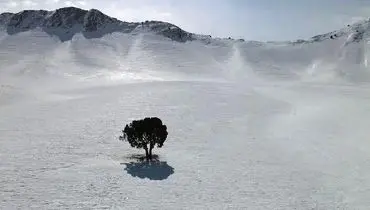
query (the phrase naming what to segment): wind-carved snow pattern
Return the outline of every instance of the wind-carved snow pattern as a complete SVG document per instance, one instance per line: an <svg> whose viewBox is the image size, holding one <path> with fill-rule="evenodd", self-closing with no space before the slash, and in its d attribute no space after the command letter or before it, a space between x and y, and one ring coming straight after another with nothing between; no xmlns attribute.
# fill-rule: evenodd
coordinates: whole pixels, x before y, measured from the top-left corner
<svg viewBox="0 0 370 210"><path fill-rule="evenodd" d="M278 209L368 209L370 205L370 163L369 128L370 122L369 21L365 20L336 31L308 39L289 42L262 42L217 38L185 32L172 24L155 21L136 23L123 22L107 16L96 10L87 11L76 8L64 8L53 11L25 11L14 14L4 12L0 17L0 209ZM159 116L168 127L169 135L163 148L155 150L157 161L152 163L140 162L143 151L133 149L117 139L125 123L148 116Z"/></svg>

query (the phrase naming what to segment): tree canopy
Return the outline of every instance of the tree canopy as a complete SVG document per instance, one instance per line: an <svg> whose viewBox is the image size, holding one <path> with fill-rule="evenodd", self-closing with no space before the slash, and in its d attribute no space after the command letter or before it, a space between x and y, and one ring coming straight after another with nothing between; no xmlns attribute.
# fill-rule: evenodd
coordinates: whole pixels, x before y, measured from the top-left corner
<svg viewBox="0 0 370 210"><path fill-rule="evenodd" d="M160 119L156 117L148 117L140 120L135 120L130 123L126 125L123 131L123 135L118 138L122 141L128 141L131 146L132 147L140 149L144 149L146 152L146 156L147 160L152 159L152 149L156 146L161 149L168 135L166 124L165 126Z"/></svg>

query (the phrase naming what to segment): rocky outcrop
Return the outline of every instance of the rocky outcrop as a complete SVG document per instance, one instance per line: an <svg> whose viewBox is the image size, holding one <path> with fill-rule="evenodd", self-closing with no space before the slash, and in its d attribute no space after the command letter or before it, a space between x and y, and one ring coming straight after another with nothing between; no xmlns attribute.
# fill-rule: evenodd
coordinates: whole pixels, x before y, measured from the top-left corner
<svg viewBox="0 0 370 210"><path fill-rule="evenodd" d="M73 7L67 7L65 8L61 8L54 11L38 10L27 10L17 13L6 13L0 14L0 25L7 30L10 35L39 28L52 36L57 36L62 41L69 41L77 33L82 33L87 38L98 38L110 33L116 32L129 33L140 27L141 32L152 32L178 42L184 42L194 40L192 34L187 32L172 24L158 21L148 21L140 23L134 23L124 22L114 18L110 17L95 9L85 10Z"/></svg>

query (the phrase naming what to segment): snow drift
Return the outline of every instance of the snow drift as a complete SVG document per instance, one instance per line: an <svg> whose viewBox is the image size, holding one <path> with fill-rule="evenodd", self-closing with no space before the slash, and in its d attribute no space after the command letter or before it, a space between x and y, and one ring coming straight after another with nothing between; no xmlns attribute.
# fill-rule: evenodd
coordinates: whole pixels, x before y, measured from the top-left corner
<svg viewBox="0 0 370 210"><path fill-rule="evenodd" d="M261 42L216 38L187 32L172 24L155 21L136 23L123 22L95 10L87 11L71 7L50 11L23 11L15 14L5 13L0 16L0 209L288 209L369 209L370 171L368 165L370 161L369 131L370 117L369 81L369 29L370 21L366 20L334 32L291 42ZM158 151L159 163L152 166L134 163L129 157L135 157L139 151L129 148L117 139L124 124L148 116L158 116L168 125L169 135L166 146Z"/></svg>
<svg viewBox="0 0 370 210"><path fill-rule="evenodd" d="M71 7L50 11L23 11L15 14L9 13L3 13L0 17L2 32L0 32L0 56L2 68L10 70L12 74L27 73L31 74L52 73L62 76L81 75L87 78L103 75L114 78L135 77L133 73L141 72L152 78L157 78L156 73L167 73L172 74L179 72L197 76L222 77L231 78L226 74L231 73L233 78L240 78L251 77L251 73L261 76L277 76L287 79L296 79L305 81L328 82L342 81L357 82L366 82L370 80L368 69L368 54L369 20L364 21L334 32L316 36L308 40L300 40L292 42L270 42L266 43L240 40L220 39L189 33L169 23L154 21L148 21L141 23L127 23L108 16L95 9L87 11L76 8ZM230 70L228 60L237 59L240 71ZM32 63L37 63L37 68L32 68ZM134 61L135 67L130 66ZM28 71L24 68L33 69Z"/></svg>

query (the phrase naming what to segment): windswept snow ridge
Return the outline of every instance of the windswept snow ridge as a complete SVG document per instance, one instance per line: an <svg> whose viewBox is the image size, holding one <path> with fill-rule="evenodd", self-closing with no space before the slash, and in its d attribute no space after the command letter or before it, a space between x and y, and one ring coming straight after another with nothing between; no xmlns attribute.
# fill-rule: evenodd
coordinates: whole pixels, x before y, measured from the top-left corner
<svg viewBox="0 0 370 210"><path fill-rule="evenodd" d="M122 22L93 9L88 11L70 7L51 11L24 11L14 14L4 12L0 17L0 209L257 209L334 209L367 210L370 205L370 157L369 128L370 122L369 19L334 32L292 42L262 42L215 38L189 33L169 23L150 21L139 23ZM132 120L156 115L168 126L169 136L163 148L154 151L158 156L158 162L150 164L136 162L142 151L131 148L117 139L123 126Z"/></svg>
<svg viewBox="0 0 370 210"><path fill-rule="evenodd" d="M9 13L0 14L0 23L3 27L0 38L1 50L5 51L0 56L6 63L10 63L14 60L13 51L19 56L25 56L28 63L34 60L41 66L54 65L47 72L65 76L78 74L85 78L94 78L93 75L116 74L113 78L124 78L118 75L130 75L130 58L140 59L141 69L145 72L151 72L149 77L157 78L153 73L166 71L172 74L179 71L186 74L191 73L206 75L213 77L222 77L240 79L251 78L255 75L300 81L337 83L335 82L366 83L370 80L368 68L370 21L366 20L346 27L340 30L325 34L316 36L308 40L300 40L293 42L259 42L228 39L217 39L207 36L189 33L169 23L154 21L148 21L140 23L133 23L123 22L108 16L94 9L88 11L72 7L51 11L37 10L27 10L15 14ZM237 62L232 65L240 65L236 75L236 70L230 68L227 63L233 56L236 48L240 56ZM56 61L53 56L61 57L62 62L72 68L57 70L62 66L50 64L50 60ZM23 43L21 47L17 42L21 39ZM84 45L84 49L76 46ZM141 40L140 45L134 44ZM167 41L173 39L176 43ZM18 67L23 62L17 62ZM88 65L91 70L85 70ZM197 63L204 63L200 67ZM234 75L225 75L226 72Z"/></svg>

